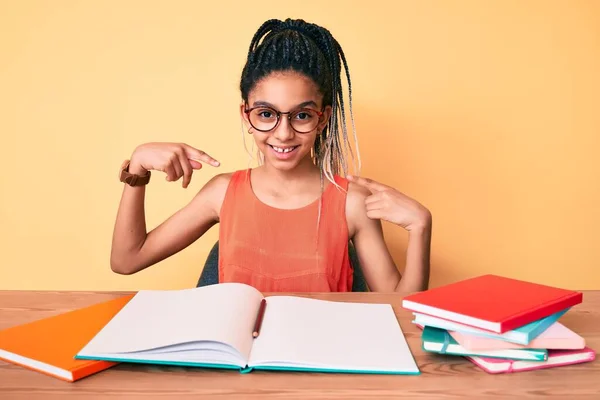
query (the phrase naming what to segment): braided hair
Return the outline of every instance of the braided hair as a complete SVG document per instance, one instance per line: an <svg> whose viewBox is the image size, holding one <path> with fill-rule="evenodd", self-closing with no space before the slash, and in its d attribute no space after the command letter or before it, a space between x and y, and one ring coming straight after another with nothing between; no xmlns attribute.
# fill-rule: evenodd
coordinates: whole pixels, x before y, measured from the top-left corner
<svg viewBox="0 0 600 400"><path fill-rule="evenodd" d="M253 37L250 44L246 63L243 69L240 84L242 98L247 103L250 92L259 81L273 72L294 71L305 75L315 83L323 96L323 106L332 106L332 114L327 125L315 141L313 150L315 163L326 177L334 184L333 174L347 174L347 162L345 153L349 153L354 161L354 156L350 146L346 124L346 117L341 78L341 67L343 63L348 84L349 105L353 134L358 154L358 146L352 110L352 91L349 70L343 50L331 33L323 27L297 19L288 19L284 21L272 19L263 23ZM360 170L360 156L358 156L358 167Z"/></svg>

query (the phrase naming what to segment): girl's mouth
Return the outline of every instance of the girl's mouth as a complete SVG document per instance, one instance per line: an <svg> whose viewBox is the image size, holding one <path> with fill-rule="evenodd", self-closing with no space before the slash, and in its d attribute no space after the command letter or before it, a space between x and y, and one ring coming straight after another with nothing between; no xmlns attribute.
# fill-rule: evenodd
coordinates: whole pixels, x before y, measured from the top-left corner
<svg viewBox="0 0 600 400"><path fill-rule="evenodd" d="M288 159L292 157L295 153L296 149L300 146L299 145L293 146L280 147L271 145L269 143L268 147L269 146L278 159Z"/></svg>

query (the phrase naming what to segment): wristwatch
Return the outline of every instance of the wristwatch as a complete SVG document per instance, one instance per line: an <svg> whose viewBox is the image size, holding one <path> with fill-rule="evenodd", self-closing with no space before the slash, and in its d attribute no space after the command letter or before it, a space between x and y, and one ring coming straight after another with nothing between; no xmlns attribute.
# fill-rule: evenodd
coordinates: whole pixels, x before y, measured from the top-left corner
<svg viewBox="0 0 600 400"><path fill-rule="evenodd" d="M119 179L120 181L129 185L133 187L138 186L142 186L148 184L150 179L151 173L152 172L148 171L143 175L138 175L130 173L128 170L130 164L130 160L125 160L122 165L119 174Z"/></svg>

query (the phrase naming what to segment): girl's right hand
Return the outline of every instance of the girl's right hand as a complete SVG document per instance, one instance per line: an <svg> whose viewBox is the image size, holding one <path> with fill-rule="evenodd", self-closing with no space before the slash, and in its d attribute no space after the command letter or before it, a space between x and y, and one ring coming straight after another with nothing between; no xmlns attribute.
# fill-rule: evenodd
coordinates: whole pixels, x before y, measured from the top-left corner
<svg viewBox="0 0 600 400"><path fill-rule="evenodd" d="M201 150L192 147L183 143L147 143L141 145L136 148L131 157L129 172L142 175L147 171L153 170L165 172L167 175L165 180L173 182L178 180L183 177L182 187L187 188L191 180L193 170L202 168L200 161L207 163L213 166L217 167L221 164L216 160Z"/></svg>

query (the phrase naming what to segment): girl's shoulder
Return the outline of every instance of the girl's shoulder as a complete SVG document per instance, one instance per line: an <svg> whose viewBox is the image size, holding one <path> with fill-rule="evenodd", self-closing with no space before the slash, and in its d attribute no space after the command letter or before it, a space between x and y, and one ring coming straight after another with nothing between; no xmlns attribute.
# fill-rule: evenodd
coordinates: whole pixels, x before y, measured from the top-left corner
<svg viewBox="0 0 600 400"><path fill-rule="evenodd" d="M214 191L218 192L222 191L226 191L226 190L230 183L232 178L236 172L228 172L224 173L221 173L214 176L208 180L201 190L206 191Z"/></svg>
<svg viewBox="0 0 600 400"><path fill-rule="evenodd" d="M355 183L350 181L346 178L339 175L334 175L334 180L338 187L337 189L343 191L346 197L346 201L349 206L353 207L356 205L364 205L365 198L372 194L369 190Z"/></svg>
<svg viewBox="0 0 600 400"><path fill-rule="evenodd" d="M203 186L201 190L222 193L224 197L224 195L233 180L240 179L244 179L248 170L237 170L233 171L221 173L214 176Z"/></svg>
<svg viewBox="0 0 600 400"><path fill-rule="evenodd" d="M197 194L202 196L207 205L212 209L215 215L219 215L228 190L232 182L244 172L242 171L232 171L218 174L209 179Z"/></svg>
<svg viewBox="0 0 600 400"><path fill-rule="evenodd" d="M347 199L346 199L348 207L353 209L357 207L364 208L366 198L372 194L368 189L353 182L350 182L344 178L347 183Z"/></svg>
<svg viewBox="0 0 600 400"><path fill-rule="evenodd" d="M369 190L353 182L348 182L348 187L346 199L346 205L345 209L347 222L349 231L349 236L353 237L359 226L361 226L368 222L368 218L366 212L365 199L372 194Z"/></svg>

